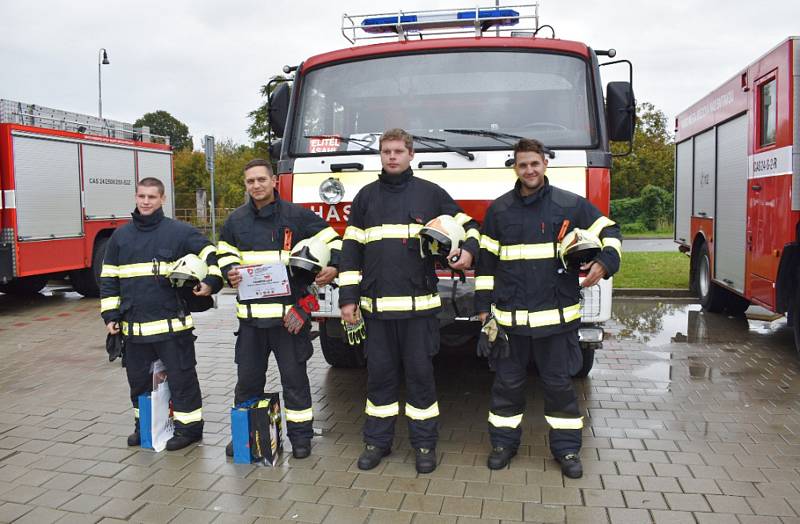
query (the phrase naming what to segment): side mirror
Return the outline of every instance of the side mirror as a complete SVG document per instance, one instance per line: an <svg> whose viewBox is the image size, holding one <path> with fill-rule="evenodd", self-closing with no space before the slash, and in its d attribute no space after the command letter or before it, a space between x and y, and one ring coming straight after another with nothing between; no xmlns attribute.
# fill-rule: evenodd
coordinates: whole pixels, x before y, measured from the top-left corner
<svg viewBox="0 0 800 524"><path fill-rule="evenodd" d="M270 158L273 163L278 161L280 159L280 155L282 146L282 140L276 140L271 143L268 148Z"/></svg>
<svg viewBox="0 0 800 524"><path fill-rule="evenodd" d="M609 82L607 86L606 103L606 111L609 139L613 141L631 141L633 137L635 122L635 101L631 83L622 81Z"/></svg>
<svg viewBox="0 0 800 524"><path fill-rule="evenodd" d="M288 83L280 83L274 90L269 97L268 106L268 118L270 126L275 135L279 137L283 137L288 116L289 102L290 101L291 89Z"/></svg>

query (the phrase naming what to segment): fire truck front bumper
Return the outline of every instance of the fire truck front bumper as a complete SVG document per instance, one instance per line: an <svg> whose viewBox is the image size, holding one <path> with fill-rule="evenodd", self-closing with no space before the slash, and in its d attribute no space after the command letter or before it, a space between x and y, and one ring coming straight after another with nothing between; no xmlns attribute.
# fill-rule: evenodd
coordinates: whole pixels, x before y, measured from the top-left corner
<svg viewBox="0 0 800 524"><path fill-rule="evenodd" d="M603 329L599 324L611 318L612 291L613 279L604 279L598 284L589 288L585 288L581 290L582 324L579 334L581 341L601 343L603 339ZM456 321L477 320L477 315L474 309L473 299L474 295L474 278L467 278L464 283L456 279L455 284L451 277L440 278L438 289L443 305L439 318L443 326ZM340 312L338 306L338 288L327 286L320 290L319 295L320 310L314 313L314 317L325 317L340 318Z"/></svg>

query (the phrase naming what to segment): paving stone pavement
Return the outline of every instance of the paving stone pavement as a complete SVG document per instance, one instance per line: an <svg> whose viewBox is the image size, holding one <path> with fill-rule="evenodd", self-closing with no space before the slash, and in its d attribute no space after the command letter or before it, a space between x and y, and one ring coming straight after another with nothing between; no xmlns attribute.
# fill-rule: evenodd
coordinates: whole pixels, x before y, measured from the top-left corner
<svg viewBox="0 0 800 524"><path fill-rule="evenodd" d="M440 465L432 475L417 475L402 420L393 452L376 470L366 473L356 469L365 394L365 371L330 369L318 349L309 363L317 435L311 457L297 461L287 452L276 468L232 464L223 454L229 435L229 409L235 378L232 296L222 295L220 309L196 315L199 376L204 396L205 437L202 443L176 453L155 453L125 446L133 422L123 370L107 360L97 301L68 294L23 299L0 295L0 522L39 523L59 522L232 523L302 522L461 523L495 522L642 523L800 523L800 394L799 367L789 331L781 321L770 324L700 314L695 304L617 299L606 343L588 380L575 381L586 422L583 453L585 476L579 480L565 479L548 453L540 390L529 388L522 449L507 470L489 471L485 466L489 446L486 423L491 375L468 348L444 349L436 361L441 416ZM274 360L268 375L269 385L279 388Z"/></svg>

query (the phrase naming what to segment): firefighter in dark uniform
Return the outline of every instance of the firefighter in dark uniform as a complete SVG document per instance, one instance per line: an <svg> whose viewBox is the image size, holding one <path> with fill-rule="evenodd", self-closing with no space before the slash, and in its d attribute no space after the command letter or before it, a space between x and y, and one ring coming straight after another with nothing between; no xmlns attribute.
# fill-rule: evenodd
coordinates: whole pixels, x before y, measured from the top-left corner
<svg viewBox="0 0 800 524"><path fill-rule="evenodd" d="M614 274L620 266L621 240L619 227L583 197L550 185L545 174L547 163L544 146L536 140L522 139L515 146L515 171L518 178L514 188L494 201L487 211L481 234L481 247L476 269L476 308L487 332L487 327L500 331L499 339L508 341L506 345L495 343L492 352L485 346L486 336L482 334L478 353L489 356L496 372L491 394L489 429L492 450L488 459L488 467L495 470L505 467L516 453L520 442L525 399L524 390L529 362L536 362L544 391L545 418L550 427L549 440L551 451L567 477L578 478L583 474L580 459L582 420L571 378L581 367L582 359L578 338L580 319L580 286L589 287ZM596 256L579 269L588 273L579 287L578 268L565 268L559 256L559 242L575 228L581 228L597 239Z"/></svg>
<svg viewBox="0 0 800 524"><path fill-rule="evenodd" d="M308 289L311 284L321 286L331 283L336 276L342 238L326 222L310 210L281 199L276 190L277 177L266 160L254 159L244 167L244 176L249 202L235 210L225 222L217 248L220 266L232 287L237 287L241 280L238 265L288 263L292 247L302 240L315 237L326 243L331 251L330 265L317 273L315 282L301 282L294 276L290 277L291 295L247 300L237 300L236 313L239 323L235 350L238 378L234 395L234 405L256 398L264 393L269 354L274 352L280 374L288 433L294 458L305 458L310 454L313 429L312 401L306 363L313 351L310 335L311 311L316 306L315 297ZM233 446L230 442L226 449L227 456L233 456Z"/></svg>
<svg viewBox="0 0 800 524"><path fill-rule="evenodd" d="M160 179L144 178L136 186L136 209L132 215L132 221L116 230L108 242L100 279L101 315L111 335L121 332L126 341L124 359L136 423L134 433L128 437L128 446L140 445L138 396L152 390L151 363L160 359L166 367L173 406L174 436L165 444L168 450L181 449L203 437L202 398L197 375L192 318L185 301L167 278L175 263L187 255L196 255L207 265L207 275L192 293L197 296L209 297L221 289L223 283L214 245L194 227L164 216L165 188Z"/></svg>
<svg viewBox="0 0 800 524"><path fill-rule="evenodd" d="M405 372L406 392L405 414L409 420L410 441L415 450L417 472L428 473L435 469L439 411L435 387L432 358L439 350L439 325L436 314L441 308L433 259L421 256L419 232L428 221L444 214L453 216L466 231L467 238L460 252L454 250L452 257L459 256L450 266L457 270L468 269L478 249L479 233L476 222L463 212L445 190L435 184L414 176L409 164L414 157L412 137L401 129L392 129L384 133L379 141L382 169L378 179L362 188L353 200L344 238L340 278L339 302L344 323L353 325L366 318L366 347L368 379L364 434L365 448L358 461L358 467L364 470L373 469L390 451L394 436L395 420L399 413L398 390L401 368Z"/></svg>

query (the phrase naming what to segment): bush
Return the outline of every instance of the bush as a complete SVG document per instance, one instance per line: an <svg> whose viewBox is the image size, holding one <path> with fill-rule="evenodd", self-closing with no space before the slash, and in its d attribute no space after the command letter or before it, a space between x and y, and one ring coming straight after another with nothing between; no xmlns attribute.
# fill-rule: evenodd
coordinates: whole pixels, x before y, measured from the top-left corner
<svg viewBox="0 0 800 524"><path fill-rule="evenodd" d="M623 233L642 233L667 228L673 222L673 195L668 191L660 187L652 185L647 185L642 190L639 197L632 197L613 200L610 203L611 218L620 224Z"/></svg>
<svg viewBox="0 0 800 524"><path fill-rule="evenodd" d="M621 231L623 235L630 234L637 234L646 233L648 230L644 224L640 222L622 222L621 225Z"/></svg>

